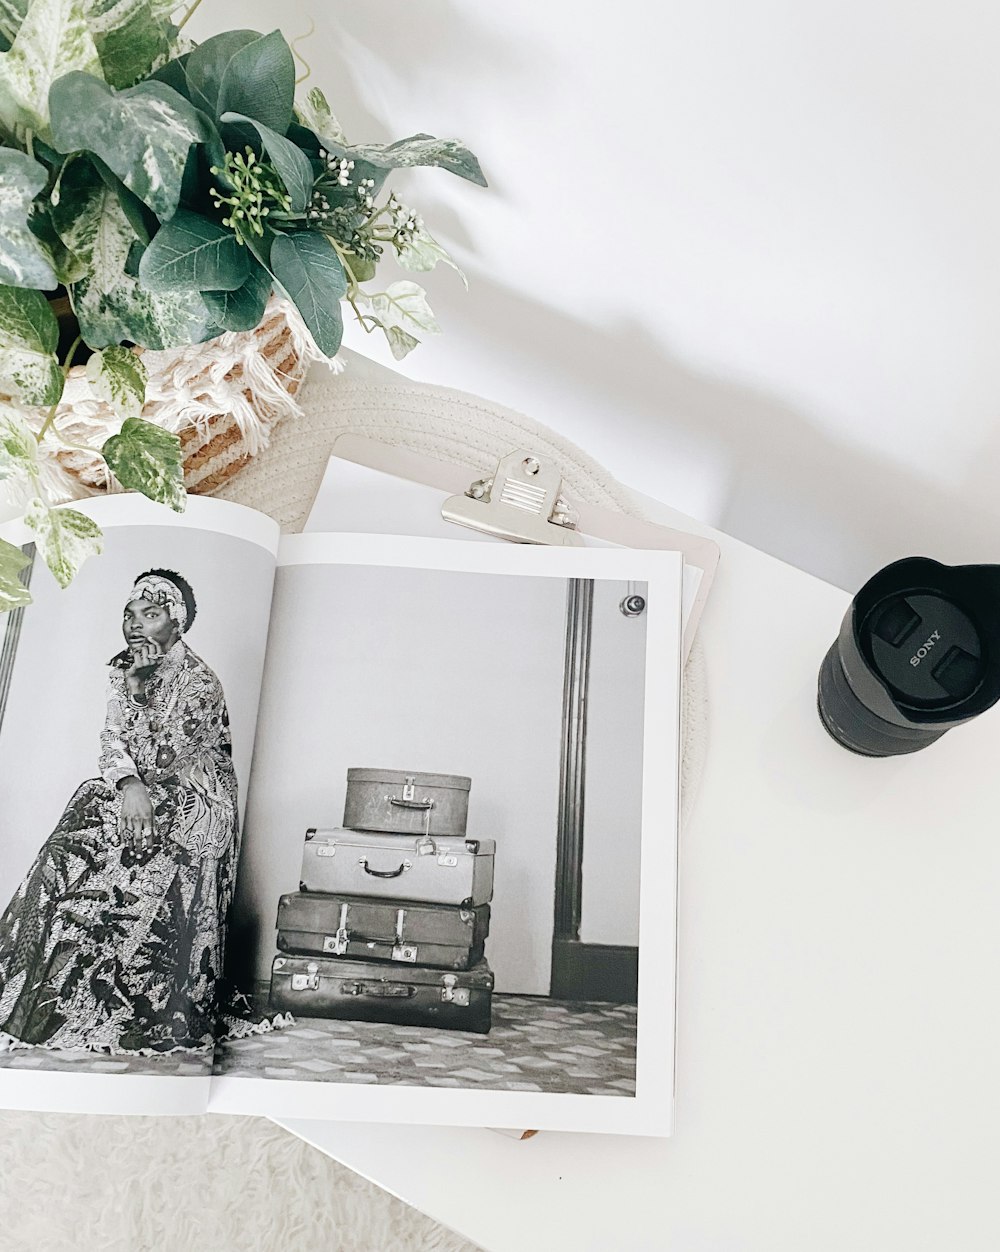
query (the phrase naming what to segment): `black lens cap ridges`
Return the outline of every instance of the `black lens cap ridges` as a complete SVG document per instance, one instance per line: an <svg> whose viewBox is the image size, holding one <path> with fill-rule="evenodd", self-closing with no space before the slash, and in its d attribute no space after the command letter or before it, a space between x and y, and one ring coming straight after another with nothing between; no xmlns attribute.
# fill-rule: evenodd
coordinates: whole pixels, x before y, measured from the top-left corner
<svg viewBox="0 0 1000 1252"><path fill-rule="evenodd" d="M881 757L916 751L941 737L948 729L980 714L1000 699L1000 565L947 566L928 558L911 556L885 567L864 585L850 605L837 638L823 660L819 673L818 706L822 723L839 744L861 755Z"/></svg>

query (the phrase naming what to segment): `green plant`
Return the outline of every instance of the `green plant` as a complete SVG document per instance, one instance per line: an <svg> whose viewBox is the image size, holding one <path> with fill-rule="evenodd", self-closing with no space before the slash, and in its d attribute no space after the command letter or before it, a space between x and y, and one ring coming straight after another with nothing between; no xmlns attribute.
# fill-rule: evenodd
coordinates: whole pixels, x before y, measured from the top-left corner
<svg viewBox="0 0 1000 1252"><path fill-rule="evenodd" d="M228 31L194 47L182 41L173 0L4 0L0 5L0 484L22 499L39 551L63 587L86 557L101 550L101 530L78 510L51 507L37 454L43 439L62 440L57 413L68 368L86 352L89 384L123 422L100 452L121 485L181 510L185 500L179 439L142 418L147 375L138 348L173 348L256 327L275 288L293 301L321 353L333 358L342 344L342 299L367 331L381 331L398 359L439 328L420 285L408 279L367 291L381 260L389 254L411 272L454 263L412 210L384 185L392 170L433 165L485 187L475 155L458 142L421 134L390 144L349 145L322 92L315 88L296 104L294 56L280 32ZM17 574L25 562L20 550L0 541L0 611L27 602ZM59 327L50 296L66 295L79 331L59 360Z"/></svg>

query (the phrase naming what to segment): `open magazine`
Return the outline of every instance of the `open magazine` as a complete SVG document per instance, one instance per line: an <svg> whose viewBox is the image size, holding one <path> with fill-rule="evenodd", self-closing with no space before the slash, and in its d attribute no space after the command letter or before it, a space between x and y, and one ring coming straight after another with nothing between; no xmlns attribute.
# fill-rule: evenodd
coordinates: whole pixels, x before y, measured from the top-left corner
<svg viewBox="0 0 1000 1252"><path fill-rule="evenodd" d="M26 571L34 603L0 618L0 1106L75 1111L241 1114L669 1134L673 1085L681 558L673 552L525 547L365 534L280 535L272 519L234 504L194 497L179 515L131 494L77 503L105 529L105 547L63 592L38 559ZM0 535L31 553L29 531L11 522Z"/></svg>

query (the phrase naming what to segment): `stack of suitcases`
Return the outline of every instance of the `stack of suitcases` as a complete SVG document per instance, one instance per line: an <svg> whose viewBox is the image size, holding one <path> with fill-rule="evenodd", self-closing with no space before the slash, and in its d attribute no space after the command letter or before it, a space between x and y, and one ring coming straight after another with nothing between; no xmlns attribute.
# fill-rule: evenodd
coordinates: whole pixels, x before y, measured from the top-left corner
<svg viewBox="0 0 1000 1252"><path fill-rule="evenodd" d="M348 769L344 827L306 831L299 891L280 898L277 921L279 955L273 960L270 995L273 1008L306 1016L440 1027L486 1034L490 1030L493 975L483 953L490 923L495 841L466 838L470 778L463 776L370 769Z"/></svg>

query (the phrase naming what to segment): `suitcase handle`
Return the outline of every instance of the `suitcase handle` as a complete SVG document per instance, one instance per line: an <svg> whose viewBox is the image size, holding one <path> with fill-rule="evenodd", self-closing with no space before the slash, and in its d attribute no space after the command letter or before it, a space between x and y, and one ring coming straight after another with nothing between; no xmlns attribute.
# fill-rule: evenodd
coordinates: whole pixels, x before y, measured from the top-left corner
<svg viewBox="0 0 1000 1252"><path fill-rule="evenodd" d="M341 990L342 994L353 996L368 996L378 998L412 998L416 993L416 988L410 984L381 982L369 983L358 981L348 981L341 984Z"/></svg>
<svg viewBox="0 0 1000 1252"><path fill-rule="evenodd" d="M408 869L412 867L412 862L408 861L401 863L397 869L389 871L381 871L370 868L369 864L367 859L362 859L361 863L366 874L383 879L392 879L400 876Z"/></svg>
<svg viewBox="0 0 1000 1252"><path fill-rule="evenodd" d="M434 799L415 800L390 796L388 798L390 805L412 810L430 810L434 805Z"/></svg>

